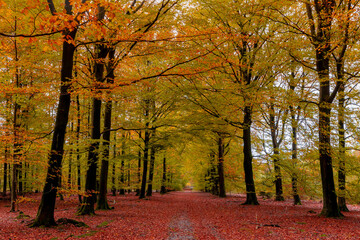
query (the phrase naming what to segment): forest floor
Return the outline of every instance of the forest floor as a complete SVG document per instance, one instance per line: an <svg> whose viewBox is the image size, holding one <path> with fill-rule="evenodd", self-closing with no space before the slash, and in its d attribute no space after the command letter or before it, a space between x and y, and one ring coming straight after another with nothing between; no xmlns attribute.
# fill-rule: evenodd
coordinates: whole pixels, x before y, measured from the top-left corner
<svg viewBox="0 0 360 240"><path fill-rule="evenodd" d="M260 200L260 206L245 206L240 204L246 200L243 195L230 196L223 199L204 193L187 191L183 192L173 192L163 195L156 193L148 200L140 200L133 193L125 196L108 197L109 203L115 209L107 211L96 211L96 216L76 216L77 202L76 196L67 198L63 201L57 200L55 218L69 218L85 222L89 227L79 227L69 224L64 224L51 228L30 228L26 225L35 217L40 199L40 194L28 195L24 202L19 204L19 209L23 214L9 212L9 201L0 200L0 239L37 239L95 239L99 240L104 239L202 239L360 239L360 207L356 205L349 205L350 213L344 213L344 219L329 219L317 216L321 210L321 203L314 201L303 201L303 206L293 206L290 199L283 202L276 202L270 199L266 200Z"/></svg>

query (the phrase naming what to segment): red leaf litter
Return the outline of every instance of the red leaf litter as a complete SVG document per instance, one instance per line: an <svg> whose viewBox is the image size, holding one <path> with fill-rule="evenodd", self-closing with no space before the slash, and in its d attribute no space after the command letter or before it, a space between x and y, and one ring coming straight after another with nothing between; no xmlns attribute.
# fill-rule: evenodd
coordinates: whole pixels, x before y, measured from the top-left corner
<svg viewBox="0 0 360 240"><path fill-rule="evenodd" d="M67 198L63 201L57 200L55 218L69 218L86 223L90 227L77 227L71 224L64 224L50 228L30 228L26 225L35 217L40 199L40 194L27 196L27 201L19 204L19 210L23 212L23 217L19 217L19 212L10 213L9 200L0 200L0 239L37 239L59 240L64 239L157 239L292 239L360 239L360 207L353 205L349 205L350 213L344 213L344 219L329 219L317 216L321 209L321 203L313 201L303 201L303 206L292 206L292 199L284 202L276 202L272 200L261 200L259 206L245 206L240 204L246 200L242 195L231 196L223 199L205 193L185 191L186 192L174 192L164 195L156 193L148 200L140 200L133 193L125 196L108 197L110 205L116 209L105 211L96 211L96 216L76 216L77 202L76 196Z"/></svg>

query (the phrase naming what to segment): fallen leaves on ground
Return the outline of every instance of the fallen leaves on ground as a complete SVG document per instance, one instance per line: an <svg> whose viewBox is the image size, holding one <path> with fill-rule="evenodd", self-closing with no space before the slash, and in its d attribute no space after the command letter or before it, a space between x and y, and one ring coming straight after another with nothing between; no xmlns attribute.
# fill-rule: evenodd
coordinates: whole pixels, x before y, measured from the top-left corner
<svg viewBox="0 0 360 240"><path fill-rule="evenodd" d="M360 207L353 205L348 206L351 212L345 214L345 219L329 219L317 216L321 209L321 203L314 201L303 201L303 206L292 206L292 199L284 202L276 202L272 200L261 200L259 206L245 206L240 204L245 201L243 195L235 195L225 198L218 198L207 193L191 192L172 192L165 195L155 194L148 200L140 200L133 193L125 196L108 196L109 204L116 209L105 211L97 211L95 216L75 216L78 204L76 196L67 198L63 201L57 200L55 215L56 219L73 219L80 222L84 222L87 226L81 227L65 222L56 227L50 228L30 228L26 225L35 217L40 200L40 194L27 195L32 201L21 202L18 209L22 212L20 217L19 212L10 213L9 202L4 200L0 200L0 239L95 239L99 240L104 239L358 239L360 235Z"/></svg>

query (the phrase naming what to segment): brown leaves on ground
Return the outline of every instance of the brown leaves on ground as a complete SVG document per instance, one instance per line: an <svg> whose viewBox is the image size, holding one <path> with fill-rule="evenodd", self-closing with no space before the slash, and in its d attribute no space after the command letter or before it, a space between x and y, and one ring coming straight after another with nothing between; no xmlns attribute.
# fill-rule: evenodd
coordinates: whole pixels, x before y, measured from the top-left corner
<svg viewBox="0 0 360 240"><path fill-rule="evenodd" d="M261 206L245 206L240 204L246 200L241 196L233 196L223 199L215 197L205 193L179 192L173 192L165 195L156 194L148 201L140 200L132 194L124 196L109 197L109 202L115 209L107 211L97 211L95 216L76 216L77 202L76 197L66 198L64 202L58 200L55 213L56 219L73 219L80 222L84 222L88 226L80 227L64 221L56 227L50 228L30 228L25 225L35 217L41 195L33 195L29 196L35 201L22 202L19 207L23 214L31 218L19 218L19 212L10 213L7 200L0 200L0 239L115 239L357 239L360 234L359 224L360 220L360 206L349 206L351 212L345 214L345 219L328 219L316 216L321 210L321 204L314 201L303 201L303 206L293 206L291 199L281 203L270 200L260 201Z"/></svg>

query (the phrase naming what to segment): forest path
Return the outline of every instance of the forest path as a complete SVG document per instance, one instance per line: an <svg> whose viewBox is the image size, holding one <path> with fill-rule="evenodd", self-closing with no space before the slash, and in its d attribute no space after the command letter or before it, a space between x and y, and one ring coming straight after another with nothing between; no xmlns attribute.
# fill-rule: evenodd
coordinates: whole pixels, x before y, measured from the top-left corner
<svg viewBox="0 0 360 240"><path fill-rule="evenodd" d="M185 191L180 192L173 192L168 196L171 203L171 208L172 208L177 210L173 217L173 218L169 225L169 235L168 240L173 240L177 239L181 240L194 239L198 239L198 236L196 236L194 227L198 228L206 229L207 233L207 237L213 239L223 239L217 231L215 227L210 223L209 219L204 218L206 212L210 211L216 208L216 206L212 206L212 204L208 202L210 195L199 192Z"/></svg>
<svg viewBox="0 0 360 240"><path fill-rule="evenodd" d="M84 222L90 227L78 227L68 224L50 228L30 228L26 226L36 215L42 194L28 194L23 202L19 202L19 209L23 214L19 212L9 213L9 200L0 200L0 239L39 239L44 240L85 239L101 240L105 239L118 240L145 240L149 239L164 240L189 240L256 239L269 239L273 240L292 239L359 239L360 205L349 205L351 212L345 214L345 219L328 219L322 218L317 215L321 210L321 204L317 201L303 200L303 206L294 206L291 198L281 203L270 199L264 200L259 199L260 206L247 206L241 205L245 200L244 195L233 195L226 198L220 198L207 193L185 191L181 192L172 192L162 195L155 193L148 199L141 200L133 193L120 196L108 196L109 204L115 209L107 211L97 211L95 216L75 216L78 205L77 195L65 196L64 201L56 200L55 219L69 218Z"/></svg>

